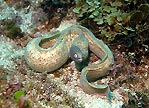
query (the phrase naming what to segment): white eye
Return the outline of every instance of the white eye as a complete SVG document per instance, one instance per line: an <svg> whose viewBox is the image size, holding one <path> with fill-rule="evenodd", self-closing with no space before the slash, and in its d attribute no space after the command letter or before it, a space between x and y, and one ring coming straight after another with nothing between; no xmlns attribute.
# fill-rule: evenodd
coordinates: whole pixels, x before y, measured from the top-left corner
<svg viewBox="0 0 149 108"><path fill-rule="evenodd" d="M76 54L74 54L74 58L78 58L78 55Z"/></svg>

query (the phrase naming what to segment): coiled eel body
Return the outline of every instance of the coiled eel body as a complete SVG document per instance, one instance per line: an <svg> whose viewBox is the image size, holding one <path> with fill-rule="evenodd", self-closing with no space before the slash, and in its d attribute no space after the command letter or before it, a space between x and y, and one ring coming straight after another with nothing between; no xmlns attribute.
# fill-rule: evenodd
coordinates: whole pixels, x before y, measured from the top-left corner
<svg viewBox="0 0 149 108"><path fill-rule="evenodd" d="M92 83L96 81L100 78L106 75L109 69L109 66L114 62L114 58L112 53L111 51L106 44L103 43L103 41L96 38L91 31L84 27L79 25L72 25L64 30L55 34L36 38L32 39L27 45L25 51L25 61L26 59L28 65L33 69L39 72L52 72L62 66L69 58L71 53L70 50L73 44L78 45L81 50L82 53L85 53L82 55L88 56L88 49L100 58L102 60L96 61L96 64L94 63L90 65L83 68L81 72L81 76L80 81L81 86L84 91L91 94L97 94L95 93L102 94L108 94L109 96L110 90L108 85L102 85L94 84ZM41 43L48 40L52 40L53 39L57 39L55 43L52 47L44 48L40 46ZM81 39L78 37L83 35L84 36L86 41L78 42L77 44L77 39L78 41Z"/></svg>

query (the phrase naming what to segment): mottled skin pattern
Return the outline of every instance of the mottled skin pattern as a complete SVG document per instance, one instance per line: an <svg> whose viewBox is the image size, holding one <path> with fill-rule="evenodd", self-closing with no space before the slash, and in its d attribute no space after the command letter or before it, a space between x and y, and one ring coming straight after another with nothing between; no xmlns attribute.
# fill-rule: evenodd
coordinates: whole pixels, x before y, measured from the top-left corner
<svg viewBox="0 0 149 108"><path fill-rule="evenodd" d="M70 56L70 48L72 45L74 40L75 40L75 44L78 36L83 34L87 40L88 42L88 49L90 49L94 54L98 56L101 60L97 61L96 60L96 64L94 63L82 69L80 81L81 86L84 91L91 94L100 93L108 95L109 98L109 96L110 90L108 85L99 85L91 83L94 82L98 80L102 77L106 75L109 69L109 67L114 61L113 55L111 51L108 47L108 46L104 44L102 40L97 39L93 34L93 33L86 28L82 26L78 25L71 25L73 26L67 28L61 32L57 33L57 34L41 37L35 38L30 41L26 47L25 52L25 58L27 62L28 65L33 69L40 72L51 72L57 69L63 65L68 59ZM40 42L43 40L49 39L49 40L55 38L57 38L57 40L54 46L47 48L43 48L40 46ZM81 46L79 43L81 49L82 50L87 47Z"/></svg>

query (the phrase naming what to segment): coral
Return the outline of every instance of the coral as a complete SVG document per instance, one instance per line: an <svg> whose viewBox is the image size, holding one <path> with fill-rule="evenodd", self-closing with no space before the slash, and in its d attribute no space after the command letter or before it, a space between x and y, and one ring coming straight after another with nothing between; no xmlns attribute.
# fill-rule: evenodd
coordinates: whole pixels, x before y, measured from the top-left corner
<svg viewBox="0 0 149 108"><path fill-rule="evenodd" d="M41 4L41 6L40 6L47 15L49 20L50 24L52 24L52 26L57 27L59 26L62 19L62 18L66 16L68 12L68 10L73 4L73 0L44 0Z"/></svg>
<svg viewBox="0 0 149 108"><path fill-rule="evenodd" d="M39 23L43 23L43 22L48 20L47 15L44 11L43 13L43 9L39 8L38 10L32 12L31 22L36 26L39 26Z"/></svg>
<svg viewBox="0 0 149 108"><path fill-rule="evenodd" d="M37 12L42 12L42 13L40 13L38 14L39 16L38 15L39 19L38 22L36 23L40 22L39 20L41 19L43 22L43 19L46 19L46 16L43 17L42 15L46 15L43 13L42 11L40 7L38 11L38 8L36 7L39 7L40 3L41 5L42 0L33 0L28 3L26 0L26 2L25 1L17 1L8 0L9 1L14 2L14 7L12 4L12 7L8 6L8 4L2 0L4 2L0 4L0 9L1 13L0 18L0 22L1 20L5 20L7 19L15 21L15 22L18 28L19 27L23 33L30 33L36 28L38 27L36 26L34 26L36 22L37 21L36 19L35 23L31 21L33 20L31 19L34 19L35 12L37 14ZM17 4L22 7L19 8L17 8L15 7L16 3L16 2L21 4ZM32 9L28 8L32 5ZM26 3L25 7L24 5L23 7L24 3L25 2Z"/></svg>
<svg viewBox="0 0 149 108"><path fill-rule="evenodd" d="M22 57L23 55L23 51L22 49L18 49L15 43L9 39L7 38L3 38L5 37L1 35L0 38L0 68L4 69L5 70L13 71L17 68L15 68L16 65L13 60L15 58Z"/></svg>
<svg viewBox="0 0 149 108"><path fill-rule="evenodd" d="M20 37L24 35L23 34L19 26L16 25L15 22L7 20L6 24L7 22L6 27L6 36L12 39L16 39L16 37Z"/></svg>
<svg viewBox="0 0 149 108"><path fill-rule="evenodd" d="M148 108L146 107L149 106L149 101L148 103L149 99L149 94L147 94L141 91L135 93L132 91L128 91L128 95L129 99L128 104L124 104L123 107L127 108L128 107L144 108Z"/></svg>

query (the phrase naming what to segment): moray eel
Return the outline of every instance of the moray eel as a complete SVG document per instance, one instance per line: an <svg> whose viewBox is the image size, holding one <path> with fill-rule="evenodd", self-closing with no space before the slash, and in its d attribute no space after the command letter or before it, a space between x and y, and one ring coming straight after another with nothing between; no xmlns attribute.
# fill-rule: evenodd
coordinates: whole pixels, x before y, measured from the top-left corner
<svg viewBox="0 0 149 108"><path fill-rule="evenodd" d="M88 54L88 49L100 58L100 60L96 61L96 63L83 67L81 73L80 84L83 90L84 91L90 94L104 94L108 96L110 99L111 93L108 85L102 84L104 85L96 84L92 83L96 81L100 78L107 75L108 69L109 71L109 66L114 62L114 58L112 53L108 46L104 44L102 40L97 39L91 31L84 27L79 25L72 25L64 30L55 34L36 38L32 39L27 45L25 49L25 56L24 56L27 63L31 68L39 72L51 72L51 73L55 70L61 67L69 58L70 56L75 62L77 61L82 62L83 58L87 58ZM54 45L50 47L46 48L41 47L41 45L39 45L45 41L49 41L54 39L56 39L56 41Z"/></svg>
<svg viewBox="0 0 149 108"><path fill-rule="evenodd" d="M79 36L75 38L72 42L72 44L70 50L70 56L73 61L74 59L74 61L79 63L86 59L88 56L88 40L87 39L81 31L79 35Z"/></svg>
<svg viewBox="0 0 149 108"><path fill-rule="evenodd" d="M72 45L70 49L70 55L71 59L75 62L75 66L77 70L81 71L86 65L87 67L88 61L88 55L87 57L88 53L88 50L86 54L82 53L81 49L77 46L73 44Z"/></svg>
<svg viewBox="0 0 149 108"><path fill-rule="evenodd" d="M77 70L81 71L88 63L88 41L86 37L85 37L83 33L80 33L78 37L75 38L72 42L72 44L70 50L70 55L71 59L75 62L75 66L77 69Z"/></svg>

